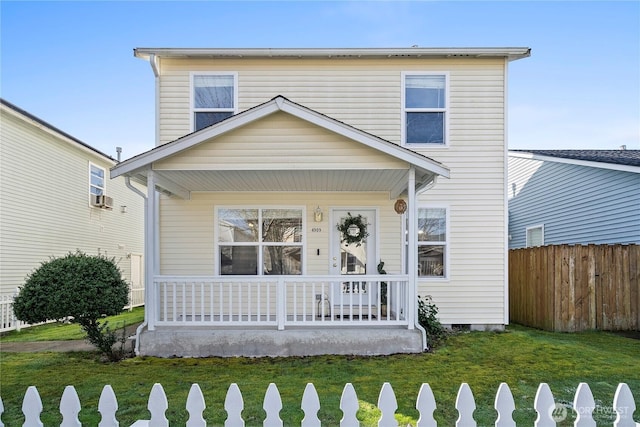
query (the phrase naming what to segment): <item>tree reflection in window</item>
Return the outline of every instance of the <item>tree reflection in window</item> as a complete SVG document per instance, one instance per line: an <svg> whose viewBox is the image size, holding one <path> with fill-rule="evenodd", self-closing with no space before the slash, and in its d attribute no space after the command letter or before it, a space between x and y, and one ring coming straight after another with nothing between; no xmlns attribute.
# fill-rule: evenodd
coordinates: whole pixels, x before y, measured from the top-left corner
<svg viewBox="0 0 640 427"><path fill-rule="evenodd" d="M225 208L218 211L218 236L220 260L220 274L240 274L289 275L302 273L302 209L229 209ZM259 270L258 265L263 266Z"/></svg>

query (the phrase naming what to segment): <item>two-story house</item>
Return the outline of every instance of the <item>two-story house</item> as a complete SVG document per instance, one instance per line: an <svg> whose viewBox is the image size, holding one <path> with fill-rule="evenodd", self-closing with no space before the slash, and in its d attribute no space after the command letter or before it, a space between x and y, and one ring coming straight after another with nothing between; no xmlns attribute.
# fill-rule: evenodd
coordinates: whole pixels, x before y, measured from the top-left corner
<svg viewBox="0 0 640 427"><path fill-rule="evenodd" d="M530 56L529 48L269 49L227 49L137 48L133 55L149 62L156 81L157 137L156 148L121 163L111 169L111 178L124 176L157 191L147 192L146 235L148 281L145 322L138 332L137 353L158 356L361 354L382 354L423 351L429 345L418 322L417 297L431 295L444 325L464 324L473 329L503 329L508 320L507 269L506 116L507 72L510 61ZM378 275L377 266L382 260L387 275Z"/></svg>
<svg viewBox="0 0 640 427"><path fill-rule="evenodd" d="M144 215L143 200L135 191L145 191L143 186L128 188L124 177L109 181L109 169L117 164L117 160L4 99L0 99L0 296L4 302L0 330L9 330L16 327L12 311L8 309L18 288L23 285L27 276L43 262L79 250L91 255L103 255L114 258L125 279L131 284L130 305L142 305L144 293Z"/></svg>

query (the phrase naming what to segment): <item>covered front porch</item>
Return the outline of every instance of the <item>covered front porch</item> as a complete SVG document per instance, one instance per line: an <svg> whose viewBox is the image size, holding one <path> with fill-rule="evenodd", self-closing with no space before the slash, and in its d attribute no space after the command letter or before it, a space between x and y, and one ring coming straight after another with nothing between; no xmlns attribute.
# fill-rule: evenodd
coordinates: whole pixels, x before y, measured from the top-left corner
<svg viewBox="0 0 640 427"><path fill-rule="evenodd" d="M417 196L436 181L437 176L448 176L448 170L440 164L414 152L341 123L280 97L120 164L112 170L112 177L121 175L146 185L146 320L138 332L136 347L138 354L169 357L240 356L277 356L323 354L386 354L423 351L427 347L426 338L417 321L417 269L407 267L417 265ZM335 227L353 214L360 216L367 229L367 238L349 244ZM376 267L383 258L387 262L388 274L379 274ZM393 211L397 200L403 205Z"/></svg>
<svg viewBox="0 0 640 427"><path fill-rule="evenodd" d="M343 280L334 276L220 277L170 276L155 276L153 288L153 312L149 309L147 331L138 338L145 354L164 357L251 356L297 356L319 354L388 354L402 352L419 352L424 350L422 332L415 329L408 316L409 308L413 301L409 294L408 275L363 275L354 280Z"/></svg>

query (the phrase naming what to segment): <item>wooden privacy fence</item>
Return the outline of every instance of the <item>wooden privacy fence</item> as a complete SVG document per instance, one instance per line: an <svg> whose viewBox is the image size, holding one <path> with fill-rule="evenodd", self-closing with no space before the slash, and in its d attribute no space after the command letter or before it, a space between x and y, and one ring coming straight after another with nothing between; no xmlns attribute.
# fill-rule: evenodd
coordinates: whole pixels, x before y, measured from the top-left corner
<svg viewBox="0 0 640 427"><path fill-rule="evenodd" d="M587 383L580 383L576 391L573 406L556 403L547 383L540 383L534 401L534 408L537 413L534 427L552 427L566 419L569 411L574 410L576 414L574 427L596 427L593 414L596 409L595 400ZM613 427L639 427L640 423L634 423L635 400L627 383L620 383L614 395L612 411L616 416ZM154 384L150 394L147 407L151 415L150 420L139 420L130 427L169 427L165 413L168 408L168 402L161 384ZM507 384L502 382L496 394L494 407L498 414L495 427L516 427L512 414L515 409L514 399ZM472 415L476 408L474 397L468 384L462 382L454 405L459 414L456 427L475 427L477 424ZM381 413L377 426L382 427L399 426L394 415L398 407L394 391L389 383L384 383L379 394L377 406ZM240 427L246 425L241 415L244 407L242 393L234 382L228 389L224 405L227 415L224 427ZM415 427L437 427L433 415L437 405L429 385L425 383L421 387L415 403L420 416ZM62 396L59 410L63 417L61 427L81 426L78 416L81 408L79 398L73 386L67 386ZM199 384L193 384L187 397L186 410L189 415L186 427L206 427L207 423L202 416L206 406ZM266 427L283 427L279 414L283 406L277 386L271 382L265 394L263 406L266 416L262 424ZM319 427L321 422L317 415L320 408L320 402L315 387L310 382L306 387L302 397L301 407L305 415L301 423L302 427ZM346 383L339 404L344 416L340 422L340 427L353 427L361 425L355 415L360 406L352 383ZM103 389L98 405L101 416L99 427L119 427L116 415L118 404L112 388L107 384ZM25 393L22 409L25 416L23 427L41 427L40 415L43 408L37 389L32 385ZM4 411L0 398L0 417Z"/></svg>
<svg viewBox="0 0 640 427"><path fill-rule="evenodd" d="M640 330L640 245L631 244L627 245L555 245L509 250L509 302L510 318L512 322L552 331L574 332L591 329L608 330Z"/></svg>

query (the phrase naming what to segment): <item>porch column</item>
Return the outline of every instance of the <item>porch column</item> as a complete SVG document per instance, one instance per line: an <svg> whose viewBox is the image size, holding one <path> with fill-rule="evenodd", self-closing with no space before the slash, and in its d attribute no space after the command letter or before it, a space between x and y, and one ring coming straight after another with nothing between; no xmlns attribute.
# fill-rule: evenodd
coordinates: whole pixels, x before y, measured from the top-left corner
<svg viewBox="0 0 640 427"><path fill-rule="evenodd" d="M408 278L409 282L408 293L410 300L407 309L408 329L414 329L417 319L417 283L417 216L418 212L417 205L415 174L415 167L409 169L407 190L408 198L407 219L408 227L407 254Z"/></svg>
<svg viewBox="0 0 640 427"><path fill-rule="evenodd" d="M147 170L147 194L145 216L145 282L145 316L147 320L147 325L149 330L155 330L155 323L157 319L156 298L156 293L154 279L155 279L156 257L156 205L155 177L152 169Z"/></svg>

